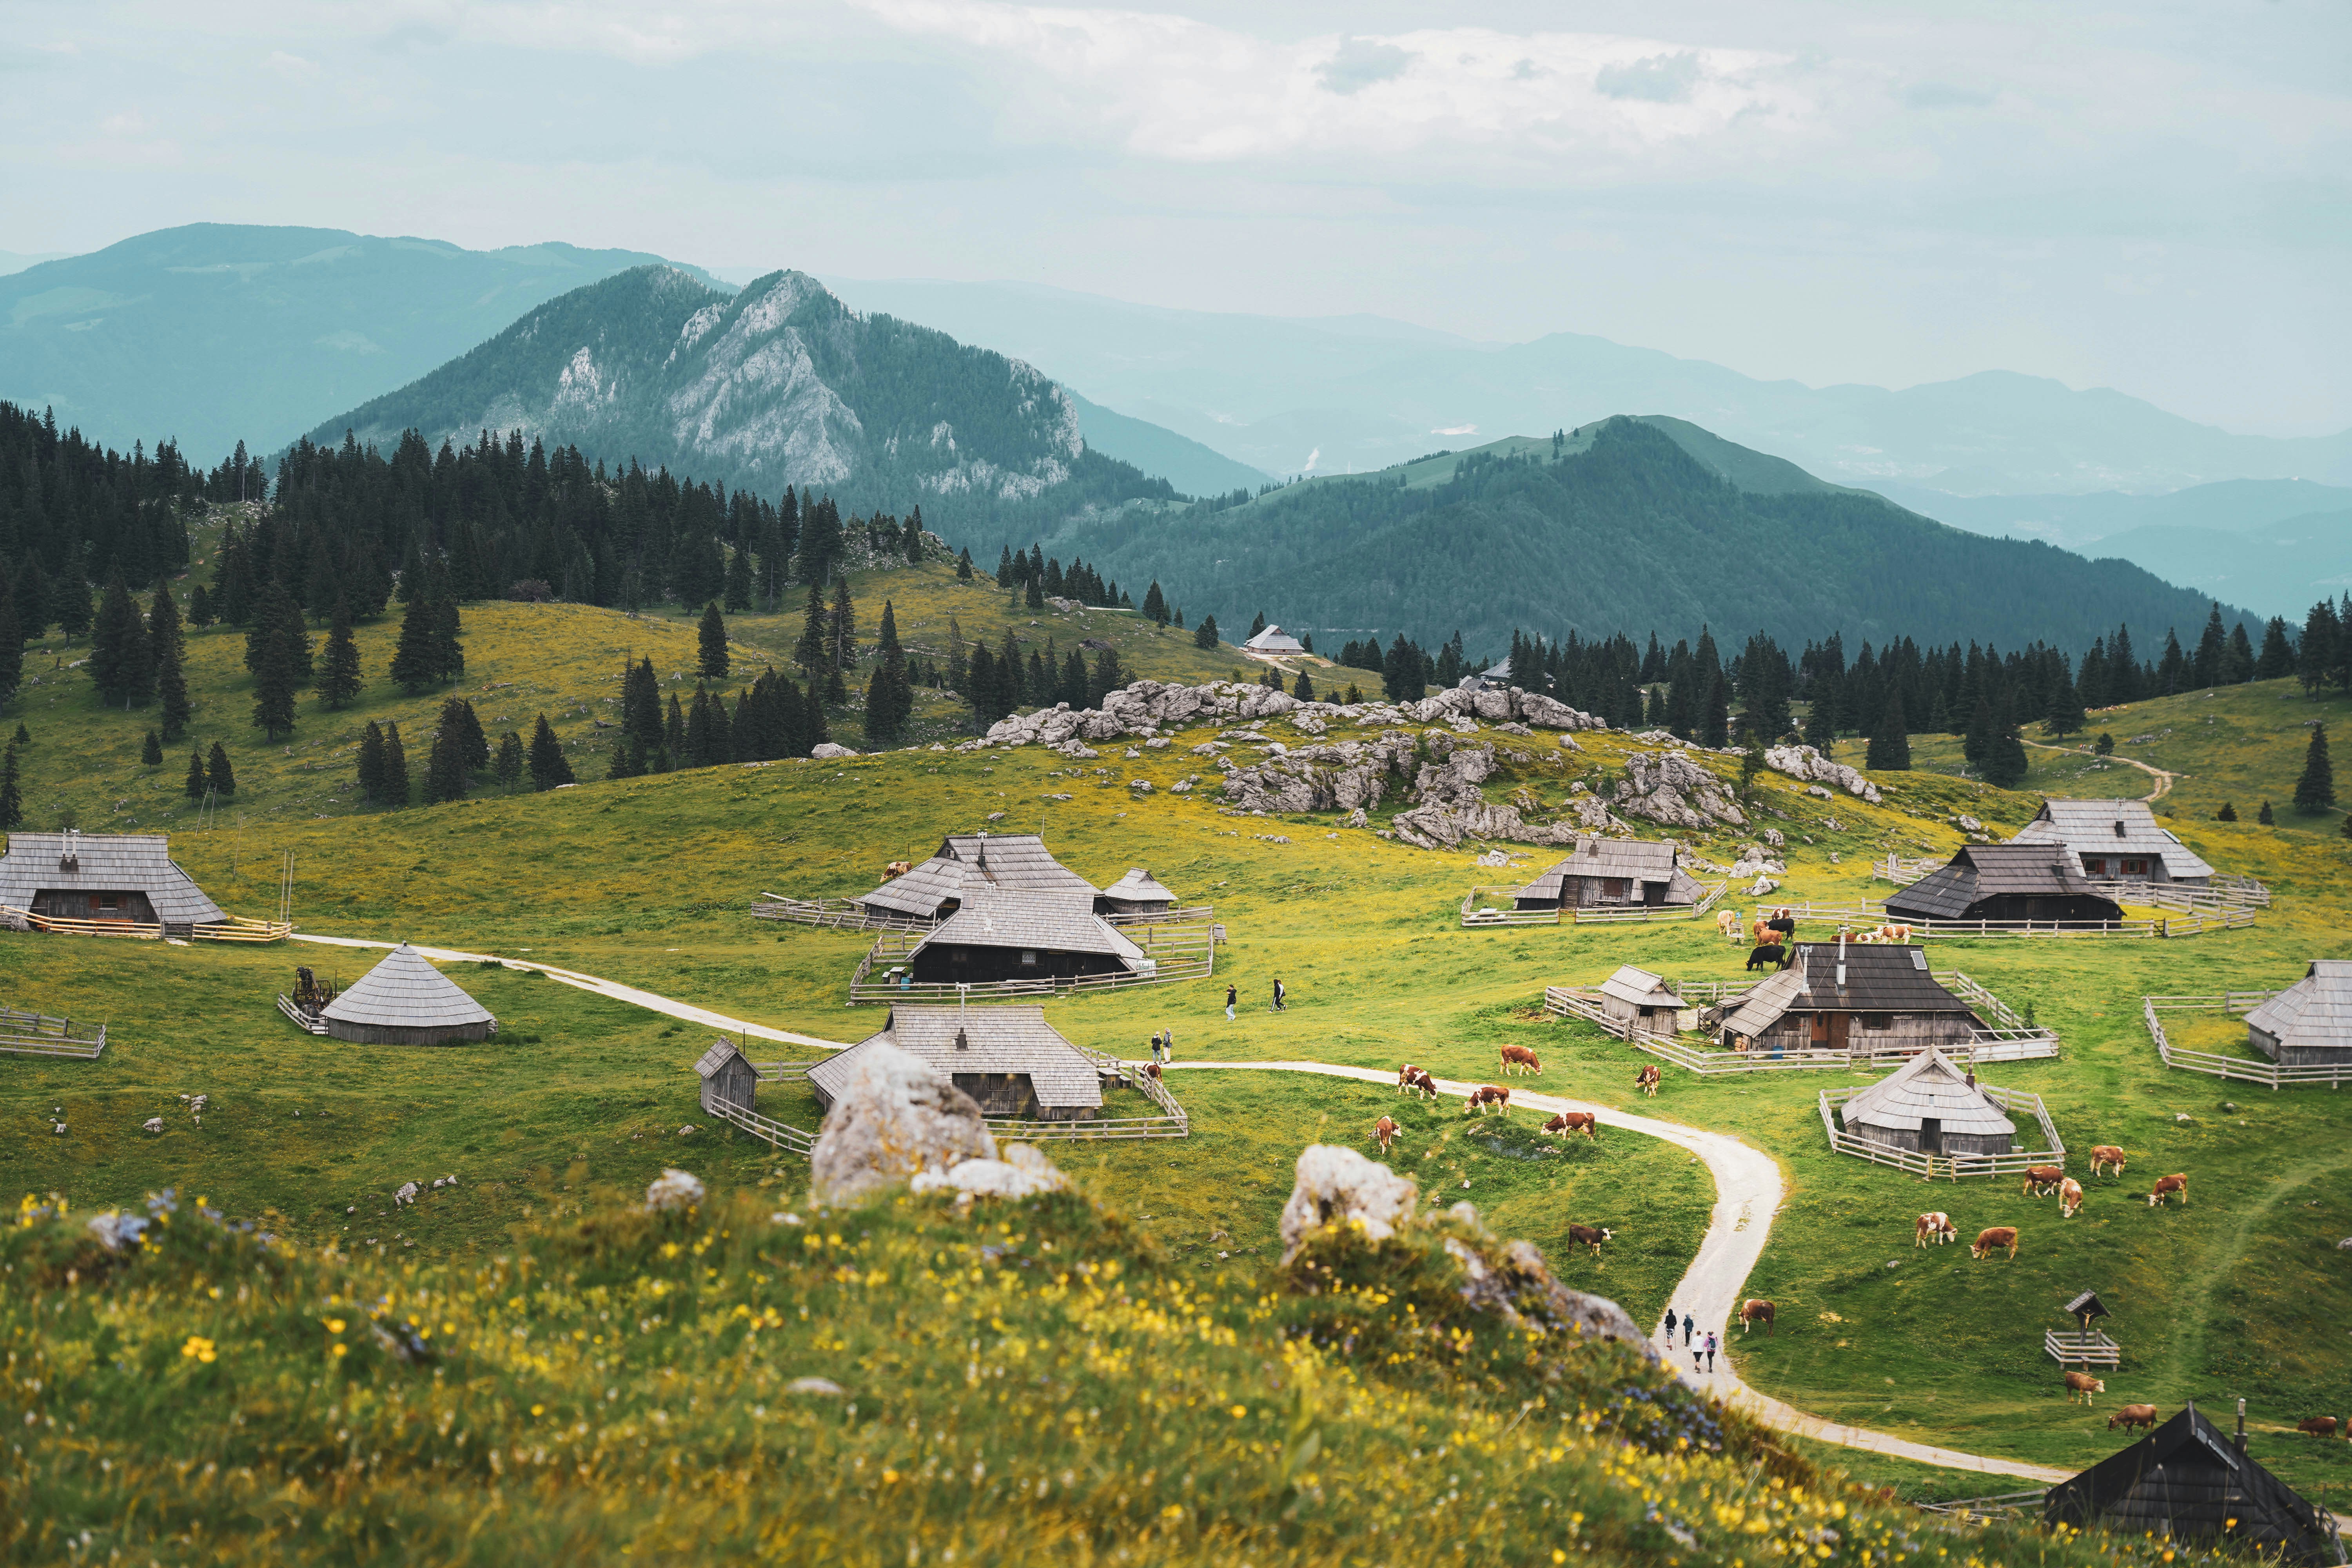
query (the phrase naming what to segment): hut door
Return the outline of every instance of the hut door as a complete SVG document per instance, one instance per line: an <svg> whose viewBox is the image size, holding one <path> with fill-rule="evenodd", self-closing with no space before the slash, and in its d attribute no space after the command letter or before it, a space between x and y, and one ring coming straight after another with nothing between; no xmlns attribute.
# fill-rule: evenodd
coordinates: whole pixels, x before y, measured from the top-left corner
<svg viewBox="0 0 2352 1568"><path fill-rule="evenodd" d="M1941 1124L1939 1119L1922 1119L1919 1136L1921 1152L1927 1153L1941 1153Z"/></svg>
<svg viewBox="0 0 2352 1568"><path fill-rule="evenodd" d="M1604 900L1612 903L1621 903L1627 900L1628 879L1611 878L1602 879L1602 892Z"/></svg>
<svg viewBox="0 0 2352 1568"><path fill-rule="evenodd" d="M1843 1013L1815 1013L1811 1020L1811 1040L1815 1047L1834 1050L1846 1049L1852 1016Z"/></svg>

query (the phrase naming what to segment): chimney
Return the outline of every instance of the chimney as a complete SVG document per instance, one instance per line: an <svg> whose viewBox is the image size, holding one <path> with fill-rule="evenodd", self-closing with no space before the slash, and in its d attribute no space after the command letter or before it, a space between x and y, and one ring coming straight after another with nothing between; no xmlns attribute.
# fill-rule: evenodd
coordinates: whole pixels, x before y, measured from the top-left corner
<svg viewBox="0 0 2352 1568"><path fill-rule="evenodd" d="M954 1048L959 1051L964 1051L969 1049L968 1037L964 1029L961 1026L954 1038Z"/></svg>
<svg viewBox="0 0 2352 1568"><path fill-rule="evenodd" d="M1835 975L1835 983L1838 989L1843 992L1847 984L1846 956L1845 949L1846 940L1846 932L1842 930L1839 934L1839 941Z"/></svg>
<svg viewBox="0 0 2352 1568"><path fill-rule="evenodd" d="M2235 1446L2242 1456L2246 1450L2247 1443L2245 1425L2246 1401L2242 1396L2237 1400L2237 1415L2235 1436Z"/></svg>

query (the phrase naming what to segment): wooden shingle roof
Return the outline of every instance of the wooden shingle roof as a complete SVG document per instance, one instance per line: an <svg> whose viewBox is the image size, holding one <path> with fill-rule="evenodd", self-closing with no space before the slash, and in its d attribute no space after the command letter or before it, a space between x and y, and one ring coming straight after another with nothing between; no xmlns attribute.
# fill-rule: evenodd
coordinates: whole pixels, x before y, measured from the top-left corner
<svg viewBox="0 0 2352 1568"><path fill-rule="evenodd" d="M1967 1003L1945 988L1929 972L1925 950L1917 945L1847 943L1844 948L1844 986L1838 985L1839 943L1820 942L1799 945L1793 965L1758 985L1725 1022L1733 1031L1752 1036L1768 1028L1789 1012L1956 1013L1974 1015Z"/></svg>
<svg viewBox="0 0 2352 1568"><path fill-rule="evenodd" d="M1579 839L1573 852L1517 891L1517 898L1557 900L1567 878L1623 879L1646 882L1673 883L1676 863L1676 846L1670 842L1594 837Z"/></svg>
<svg viewBox="0 0 2352 1568"><path fill-rule="evenodd" d="M959 1074L1026 1075L1042 1106L1098 1108L1102 1103L1099 1068L1045 1022L1041 1005L974 1006L898 1005L894 1006L880 1031L810 1068L809 1081L831 1099L837 1099L856 1076L858 1054L877 1042L893 1045L919 1058L945 1079Z"/></svg>
<svg viewBox="0 0 2352 1568"><path fill-rule="evenodd" d="M1130 903L1160 903L1173 906L1177 901L1176 895L1155 879L1146 868L1132 868L1124 876L1103 890L1106 897L1116 901Z"/></svg>
<svg viewBox="0 0 2352 1568"><path fill-rule="evenodd" d="M2235 1446L2229 1435L2190 1404L2144 1437L2049 1490L2044 1502L2044 1521L2083 1527L2101 1522L2116 1531L2165 1538L2226 1535L2254 1557L2305 1565L2343 1563L2347 1557L2332 1514L2315 1507Z"/></svg>
<svg viewBox="0 0 2352 1568"><path fill-rule="evenodd" d="M2276 1038L2282 1046L2352 1048L2352 960L2315 960L2310 963L2305 978L2246 1015L2247 1025Z"/></svg>
<svg viewBox="0 0 2352 1568"><path fill-rule="evenodd" d="M44 889L144 893L161 921L175 924L224 923L227 917L168 855L168 836L84 834L70 830L64 832L17 832L7 834L7 853L0 858L0 903L28 910L37 893Z"/></svg>
<svg viewBox="0 0 2352 1568"><path fill-rule="evenodd" d="M1245 650L1254 652L1286 654L1304 652L1304 647L1300 641L1287 634L1278 626L1270 625L1262 631L1249 638L1243 646Z"/></svg>
<svg viewBox="0 0 2352 1568"><path fill-rule="evenodd" d="M1849 1128L1860 1123L1892 1129L1916 1130L1925 1119L1939 1121L1945 1132L1978 1135L2016 1132L2015 1124L1978 1089L1968 1084L1962 1072L1931 1047L1885 1079L1854 1095L1843 1106L1843 1115Z"/></svg>
<svg viewBox="0 0 2352 1568"><path fill-rule="evenodd" d="M1142 950L1094 912L1092 891L1011 891L990 888L968 889L961 908L929 932L909 952L908 957L933 944L1110 954L1129 963L1144 959Z"/></svg>
<svg viewBox="0 0 2352 1568"><path fill-rule="evenodd" d="M707 1079L714 1076L740 1053L734 1043L722 1037L716 1040L696 1064L696 1069L700 1077Z"/></svg>
<svg viewBox="0 0 2352 1568"><path fill-rule="evenodd" d="M324 1018L349 1024L381 1027L440 1028L496 1022L492 1015L404 942L322 1010Z"/></svg>
<svg viewBox="0 0 2352 1568"><path fill-rule="evenodd" d="M1619 967L1599 988L1604 994L1637 1006L1680 1008L1684 1005L1668 983L1656 974L1628 963Z"/></svg>
<svg viewBox="0 0 2352 1568"><path fill-rule="evenodd" d="M983 833L944 837L937 852L903 876L885 883L856 901L869 907L927 919L936 915L943 902L963 899L970 888L987 887L1033 890L1095 891L1094 886L1054 859L1038 835L994 835Z"/></svg>
<svg viewBox="0 0 2352 1568"><path fill-rule="evenodd" d="M2214 868L2188 848L2171 833L2158 825L2147 803L2141 800L2097 800L2050 798L2011 842L2063 844L2077 855L2147 857L2162 859L2171 879L2179 879L2210 878Z"/></svg>
<svg viewBox="0 0 2352 1568"><path fill-rule="evenodd" d="M2102 898L2081 872L2078 858L2063 845L2050 842L2019 840L2000 845L1963 845L1946 866L1886 898L1887 913L1899 919L1953 920L1967 918L1966 911L1980 900L2007 894Z"/></svg>

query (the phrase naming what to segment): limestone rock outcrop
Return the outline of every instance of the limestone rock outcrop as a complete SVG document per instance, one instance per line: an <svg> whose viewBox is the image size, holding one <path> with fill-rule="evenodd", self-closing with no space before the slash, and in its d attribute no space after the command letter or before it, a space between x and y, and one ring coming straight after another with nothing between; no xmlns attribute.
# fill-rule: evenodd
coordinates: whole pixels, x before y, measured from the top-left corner
<svg viewBox="0 0 2352 1568"><path fill-rule="evenodd" d="M1883 798L1877 787L1855 769L1824 757L1813 747L1807 745L1769 747L1763 755L1768 767L1803 781L1832 786L1873 804L1881 804Z"/></svg>
<svg viewBox="0 0 2352 1568"><path fill-rule="evenodd" d="M1412 1217L1418 1196L1417 1184L1350 1148L1317 1144L1303 1150L1296 1163L1294 1190L1278 1220L1286 1263L1295 1257L1317 1230L1327 1225L1361 1224L1365 1236L1374 1241L1388 1239Z"/></svg>
<svg viewBox="0 0 2352 1568"><path fill-rule="evenodd" d="M1668 826L1704 830L1717 826L1746 826L1747 818L1720 779L1680 752L1635 752L1625 758L1625 776L1616 784L1614 808L1621 816L1636 816Z"/></svg>
<svg viewBox="0 0 2352 1568"><path fill-rule="evenodd" d="M812 1195L818 1204L853 1203L926 1173L943 1173L970 1160L995 1161L997 1149L975 1100L939 1077L928 1064L908 1052L877 1042L862 1050L857 1075L843 1091L827 1116L812 1153Z"/></svg>

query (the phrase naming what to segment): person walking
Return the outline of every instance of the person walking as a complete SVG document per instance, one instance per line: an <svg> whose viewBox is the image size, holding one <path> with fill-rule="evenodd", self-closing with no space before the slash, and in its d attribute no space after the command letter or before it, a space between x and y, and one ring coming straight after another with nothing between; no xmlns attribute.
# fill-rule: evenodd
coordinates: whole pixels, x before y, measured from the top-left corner
<svg viewBox="0 0 2352 1568"><path fill-rule="evenodd" d="M1156 1033L1150 1038L1151 1061L1157 1066L1163 1062L1163 1046L1161 1034Z"/></svg>
<svg viewBox="0 0 2352 1568"><path fill-rule="evenodd" d="M1696 1325L1696 1314L1685 1314L1684 1320L1684 1338L1685 1348L1690 1346Z"/></svg>
<svg viewBox="0 0 2352 1568"><path fill-rule="evenodd" d="M1670 1305L1664 1316L1664 1337L1670 1345L1674 1338L1678 1319L1675 1309Z"/></svg>
<svg viewBox="0 0 2352 1568"><path fill-rule="evenodd" d="M1225 1016L1229 1021L1234 1021L1237 998L1236 988L1229 983L1225 1001Z"/></svg>
<svg viewBox="0 0 2352 1568"><path fill-rule="evenodd" d="M1281 981L1277 977L1273 984L1273 994L1272 1009L1276 1012L1284 1011L1286 1007L1286 992Z"/></svg>
<svg viewBox="0 0 2352 1568"><path fill-rule="evenodd" d="M1163 1047L1167 1062L1172 1066L1174 1058L1173 1028L1163 1029Z"/></svg>
<svg viewBox="0 0 2352 1568"><path fill-rule="evenodd" d="M1706 1371L1711 1374L1715 1369L1714 1364L1717 1348L1717 1339L1716 1334L1710 1331L1705 1341L1705 1352L1706 1359Z"/></svg>

